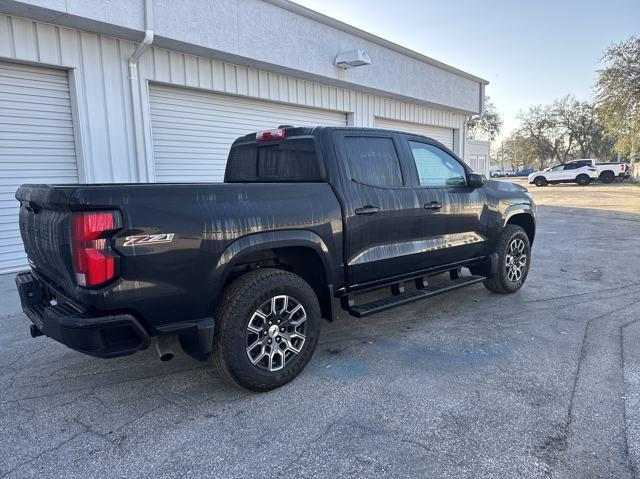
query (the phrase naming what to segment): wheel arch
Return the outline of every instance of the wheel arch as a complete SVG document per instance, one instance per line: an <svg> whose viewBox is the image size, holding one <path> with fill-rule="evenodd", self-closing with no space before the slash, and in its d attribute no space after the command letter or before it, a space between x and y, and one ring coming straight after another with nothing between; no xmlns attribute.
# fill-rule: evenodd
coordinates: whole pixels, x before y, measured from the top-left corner
<svg viewBox="0 0 640 479"><path fill-rule="evenodd" d="M532 183L533 181L534 185L538 179L540 179L544 180L545 183L549 183L550 181L545 175L541 174L537 174L533 179Z"/></svg>
<svg viewBox="0 0 640 479"><path fill-rule="evenodd" d="M530 244L533 244L535 236L535 219L530 207L522 207L510 211L505 221L505 225L512 224L522 227L525 231L529 239Z"/></svg>
<svg viewBox="0 0 640 479"><path fill-rule="evenodd" d="M312 288L318 297L323 317L333 319L332 299L333 295L334 273L331 263L331 255L327 246L320 236L313 232L306 230L286 230L283 231L259 233L241 237L229 245L222 254L215 268L214 274L217 290L214 296L216 303L223 289L231 282L246 272L262 267L274 267L288 270L304 279ZM217 304L213 304L211 308L215 308Z"/></svg>

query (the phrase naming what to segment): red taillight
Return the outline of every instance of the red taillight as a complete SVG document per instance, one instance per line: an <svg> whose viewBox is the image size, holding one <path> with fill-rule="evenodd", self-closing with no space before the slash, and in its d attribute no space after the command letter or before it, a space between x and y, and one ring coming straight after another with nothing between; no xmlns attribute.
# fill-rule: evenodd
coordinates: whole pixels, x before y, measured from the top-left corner
<svg viewBox="0 0 640 479"><path fill-rule="evenodd" d="M90 213L77 213L72 216L71 235L73 264L77 282L81 286L98 286L115 277L116 271L116 256L109 246L107 235L119 227L117 212L92 212Z"/></svg>
<svg viewBox="0 0 640 479"><path fill-rule="evenodd" d="M256 141L279 140L285 139L286 130L283 128L279 128L277 129L264 131L256 133Z"/></svg>
<svg viewBox="0 0 640 479"><path fill-rule="evenodd" d="M621 167L621 172L623 172L623 174L626 170L626 164L622 164Z"/></svg>

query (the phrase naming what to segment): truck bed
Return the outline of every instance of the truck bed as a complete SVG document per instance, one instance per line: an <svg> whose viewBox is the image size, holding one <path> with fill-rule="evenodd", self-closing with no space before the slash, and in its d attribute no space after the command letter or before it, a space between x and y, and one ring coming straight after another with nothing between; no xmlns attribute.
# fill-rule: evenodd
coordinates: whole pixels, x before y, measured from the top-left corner
<svg viewBox="0 0 640 479"><path fill-rule="evenodd" d="M21 232L32 269L62 293L78 299L83 307L109 312L125 309L146 317L153 317L158 326L175 321L203 317L209 314L215 291L211 272L220 261L229 261L230 247L240 237L257 238L262 233L293 228L306 230L321 238L334 257L341 258L342 246L338 240L342 227L340 208L331 187L325 183L179 184L153 184L66 185L24 185L17 190L16 197L21 203L20 216ZM91 289L79 287L74 280L70 240L70 219L74 211L118 210L122 218L122 227L110 240L112 248L119 256L121 276L106 288ZM151 244L129 247L124 245L128 236L173 234L171 244Z"/></svg>

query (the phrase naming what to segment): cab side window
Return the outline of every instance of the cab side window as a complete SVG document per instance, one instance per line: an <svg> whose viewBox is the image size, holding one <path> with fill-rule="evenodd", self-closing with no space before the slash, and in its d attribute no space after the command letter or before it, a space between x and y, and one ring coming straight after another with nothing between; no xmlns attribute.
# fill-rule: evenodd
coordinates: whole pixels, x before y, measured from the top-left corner
<svg viewBox="0 0 640 479"><path fill-rule="evenodd" d="M415 141L408 141L417 170L421 186L432 187L453 187L466 185L466 173L464 168L453 156L441 149L433 145Z"/></svg>
<svg viewBox="0 0 640 479"><path fill-rule="evenodd" d="M392 138L360 136L345 136L344 141L351 178L359 183L373 186L386 187L395 187L403 185L402 177L398 155Z"/></svg>

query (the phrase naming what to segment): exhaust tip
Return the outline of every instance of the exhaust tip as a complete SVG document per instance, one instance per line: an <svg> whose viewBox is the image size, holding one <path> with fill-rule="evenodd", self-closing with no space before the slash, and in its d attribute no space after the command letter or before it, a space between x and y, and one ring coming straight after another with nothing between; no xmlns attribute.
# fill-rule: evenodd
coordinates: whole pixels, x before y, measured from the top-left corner
<svg viewBox="0 0 640 479"><path fill-rule="evenodd" d="M174 358L174 346L176 338L175 336L159 336L157 339L155 344L159 359L163 362L168 362Z"/></svg>
<svg viewBox="0 0 640 479"><path fill-rule="evenodd" d="M159 357L160 361L165 362L167 362L173 359L174 358L174 354L171 352L167 352L163 354L160 354Z"/></svg>

